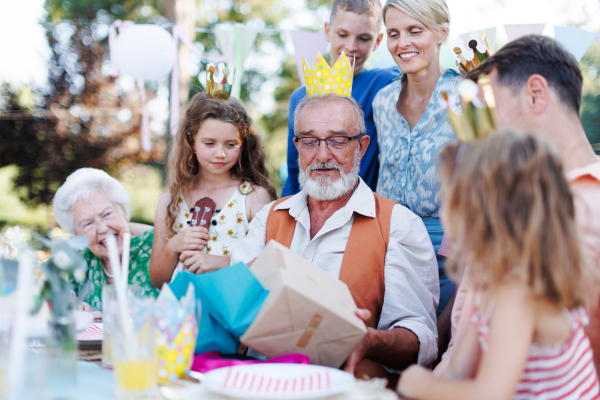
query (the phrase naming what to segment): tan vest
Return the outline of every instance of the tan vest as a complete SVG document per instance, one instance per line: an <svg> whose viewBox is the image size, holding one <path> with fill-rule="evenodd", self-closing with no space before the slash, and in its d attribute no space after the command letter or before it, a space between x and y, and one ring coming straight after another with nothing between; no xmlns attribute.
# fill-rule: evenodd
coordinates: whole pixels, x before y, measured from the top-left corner
<svg viewBox="0 0 600 400"><path fill-rule="evenodd" d="M372 315L371 319L366 321L366 325L376 329L379 321L385 293L384 276L384 265L389 237L391 217L393 208L396 203L373 192L375 198L376 210L376 218L367 217L357 213L354 214L354 220L344 254L339 277L342 282L346 283L356 303L357 307L370 310ZM284 209L275 211L276 206L290 197L290 196L276 201L269 213L266 225L266 243L273 239L289 248L291 244L297 222L295 218L290 215L288 209Z"/></svg>

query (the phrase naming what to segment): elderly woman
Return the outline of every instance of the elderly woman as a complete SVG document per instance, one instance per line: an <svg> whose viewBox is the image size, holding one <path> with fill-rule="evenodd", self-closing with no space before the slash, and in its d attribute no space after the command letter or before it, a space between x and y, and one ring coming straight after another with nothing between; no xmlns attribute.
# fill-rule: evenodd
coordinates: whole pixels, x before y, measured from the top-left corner
<svg viewBox="0 0 600 400"><path fill-rule="evenodd" d="M62 186L58 189L53 202L54 213L58 224L71 234L87 236L90 243L83 255L89 266L88 277L91 282L91 288L85 309L91 309L102 312L101 294L103 285L113 284L113 274L108 258L106 238L112 235L117 240L119 256L122 257L123 247L123 235L129 231L131 236L128 283L140 286L143 296L157 296L158 290L151 285L149 277L148 266L151 254L154 231L152 227L129 222L129 209L130 199L122 184L103 171L91 168L81 168L70 175Z"/></svg>
<svg viewBox="0 0 600 400"><path fill-rule="evenodd" d="M455 107L461 109L456 90L461 78L460 72L451 69L445 70L440 64L440 49L449 32L450 14L445 0L387 0L383 9L384 21L386 28L388 49L402 72L396 80L379 91L373 100L374 119L378 133L380 164L377 193L407 207L422 218L437 254L444 234L439 218L440 200L437 167L437 154L449 142L455 141L456 137L447 121L446 110L440 103L441 93L448 92ZM453 295L454 285L445 275L443 257L438 255L440 282L440 301L438 308L438 316Z"/></svg>

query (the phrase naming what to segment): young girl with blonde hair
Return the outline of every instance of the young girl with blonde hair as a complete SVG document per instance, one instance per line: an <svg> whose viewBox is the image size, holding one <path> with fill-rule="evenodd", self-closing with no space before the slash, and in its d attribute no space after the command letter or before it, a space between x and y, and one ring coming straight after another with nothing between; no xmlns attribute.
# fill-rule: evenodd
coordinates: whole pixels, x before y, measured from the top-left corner
<svg viewBox="0 0 600 400"><path fill-rule="evenodd" d="M261 142L242 103L236 99L216 99L205 93L199 93L191 100L175 140L175 146L169 157L167 190L158 199L155 221L155 234L150 268L150 278L154 287L161 287L163 283L171 281L179 271L186 270L197 274L229 266L231 252L235 250L236 242L247 235L249 222L262 207L277 198L276 192L268 177L265 154ZM207 227L189 227L195 203L205 197L210 197L216 204L216 209Z"/></svg>
<svg viewBox="0 0 600 400"><path fill-rule="evenodd" d="M582 307L595 301L594 290L597 272L586 264L580 252L580 244L575 226L573 199L558 154L548 143L534 135L503 131L470 144L450 145L440 155L440 171L442 178L442 219L456 251L468 253L474 262L470 277L478 289L476 303L468 330L461 338L446 374L437 380L429 371L417 366L410 367L401 376L399 391L402 395L416 399L599 399L599 384L589 340L583 330L587 320Z"/></svg>

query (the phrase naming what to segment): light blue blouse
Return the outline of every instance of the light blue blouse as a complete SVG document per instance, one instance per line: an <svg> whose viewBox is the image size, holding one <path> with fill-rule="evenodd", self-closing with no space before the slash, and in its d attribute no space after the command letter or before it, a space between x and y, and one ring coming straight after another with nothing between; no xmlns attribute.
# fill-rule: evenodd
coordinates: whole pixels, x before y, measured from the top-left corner
<svg viewBox="0 0 600 400"><path fill-rule="evenodd" d="M421 217L431 217L438 218L440 203L439 185L440 181L437 169L437 155L448 143L458 140L447 120L447 113L441 102L441 93L448 92L452 104L460 110L460 103L457 88L462 77L455 69L446 69L438 81L423 115L412 131L403 116L398 112L396 107L401 89L402 74L391 83L379 91L373 101L373 113L378 136L380 168L376 193L400 203Z"/></svg>

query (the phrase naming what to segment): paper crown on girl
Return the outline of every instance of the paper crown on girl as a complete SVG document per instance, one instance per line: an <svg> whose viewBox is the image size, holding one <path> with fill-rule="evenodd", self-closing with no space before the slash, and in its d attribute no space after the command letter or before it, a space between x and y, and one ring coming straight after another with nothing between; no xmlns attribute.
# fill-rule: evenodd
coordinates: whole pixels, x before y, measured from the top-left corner
<svg viewBox="0 0 600 400"><path fill-rule="evenodd" d="M223 99L229 99L234 81L235 68L230 69L222 63L218 65L218 69L214 64L211 63L207 65L206 82L206 92L214 98Z"/></svg>
<svg viewBox="0 0 600 400"><path fill-rule="evenodd" d="M304 57L302 57L303 71L305 77L307 96L311 97L326 96L331 94L335 94L350 97L352 90L353 75L354 65L351 65L346 55L342 52L332 69L319 51L312 66L309 67Z"/></svg>
<svg viewBox="0 0 600 400"><path fill-rule="evenodd" d="M488 75L482 74L478 79L479 86L471 80L467 79L463 80L458 86L458 90L462 106L462 112L455 109L450 102L448 92L442 94L442 104L447 108L448 114L448 120L456 134L456 135L461 142L470 142L485 136L495 130L497 126L495 100ZM481 87L483 94L483 101L480 100L478 96Z"/></svg>
<svg viewBox="0 0 600 400"><path fill-rule="evenodd" d="M461 38L456 41L457 46L453 50L457 57L460 64L467 73L486 59L491 57L491 51L484 31L481 31L479 35L477 32L472 32L466 46L465 46Z"/></svg>

